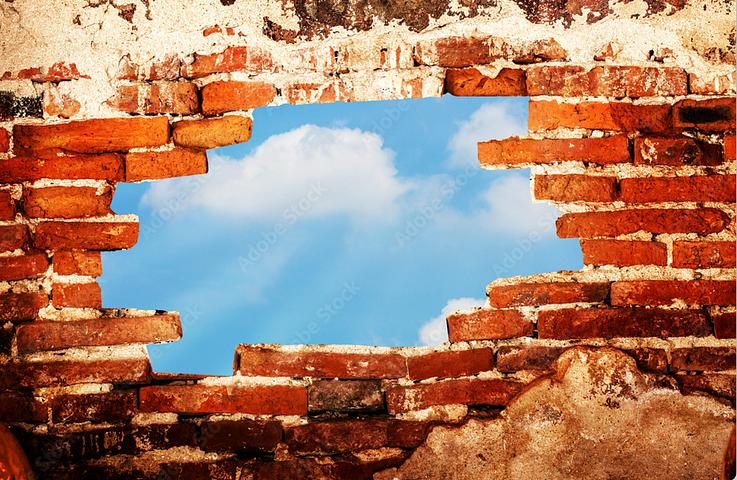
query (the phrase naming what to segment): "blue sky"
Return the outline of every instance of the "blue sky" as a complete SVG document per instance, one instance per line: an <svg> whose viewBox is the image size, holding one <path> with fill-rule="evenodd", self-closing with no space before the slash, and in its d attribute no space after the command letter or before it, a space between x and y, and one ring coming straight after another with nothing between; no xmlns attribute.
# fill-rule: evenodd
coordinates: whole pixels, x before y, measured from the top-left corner
<svg viewBox="0 0 737 480"><path fill-rule="evenodd" d="M253 136L248 143L208 151L209 174L136 184L118 184L112 207L117 214L136 213L142 227L137 246L128 251L103 253L103 306L180 311L185 337L177 343L148 346L155 371L231 375L234 350L239 343L340 344L399 346L438 344L446 340L444 318L451 311L483 305L486 285L497 278L583 267L577 239L561 240L554 235L555 207L531 202L528 170L488 171L479 169L475 142L526 134L527 99L459 98L448 96L430 99L260 108L255 111Z"/></svg>

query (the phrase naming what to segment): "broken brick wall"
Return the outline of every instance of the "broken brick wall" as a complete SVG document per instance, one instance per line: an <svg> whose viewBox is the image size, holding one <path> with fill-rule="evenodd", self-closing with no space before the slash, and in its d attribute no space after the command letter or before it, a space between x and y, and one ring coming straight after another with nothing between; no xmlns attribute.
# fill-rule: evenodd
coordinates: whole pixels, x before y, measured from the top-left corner
<svg viewBox="0 0 737 480"><path fill-rule="evenodd" d="M731 2L544 2L491 0L413 4L371 1L179 0L90 1L8 0L0 3L0 250L0 417L19 439L38 478L418 478L533 478L542 471L554 478L611 478L641 471L649 478L719 478L723 451L735 415L735 10ZM533 197L559 207L558 236L581 239L585 269L493 281L488 287L486 307L448 316L449 342L437 348L247 345L237 347L232 378L151 372L145 344L179 340L182 334L178 313L101 308L100 252L131 248L138 240L137 217L109 209L116 184L206 173L208 149L249 140L252 109L271 105L418 98L445 94L472 96L530 96L528 137L479 143L479 159L484 168L531 168Z"/></svg>

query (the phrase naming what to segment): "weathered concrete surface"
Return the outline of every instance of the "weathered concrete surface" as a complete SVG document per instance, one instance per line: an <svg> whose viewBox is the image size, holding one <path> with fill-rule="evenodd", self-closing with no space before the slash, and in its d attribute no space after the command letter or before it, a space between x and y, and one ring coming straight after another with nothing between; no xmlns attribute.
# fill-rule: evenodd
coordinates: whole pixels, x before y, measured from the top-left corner
<svg viewBox="0 0 737 480"><path fill-rule="evenodd" d="M429 435L426 442L401 467L376 473L375 480L404 479L636 479L719 479L723 454L735 417L734 409L710 397L682 395L672 379L663 376L640 373L632 358L615 349L596 349L577 347L563 353L557 361L552 375L535 381L511 403L497 420L471 420L461 427L437 427Z"/></svg>

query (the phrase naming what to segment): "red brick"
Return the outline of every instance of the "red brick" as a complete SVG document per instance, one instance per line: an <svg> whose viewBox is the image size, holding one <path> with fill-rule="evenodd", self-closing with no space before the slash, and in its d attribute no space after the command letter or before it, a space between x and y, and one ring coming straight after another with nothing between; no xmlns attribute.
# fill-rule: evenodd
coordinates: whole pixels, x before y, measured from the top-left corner
<svg viewBox="0 0 737 480"><path fill-rule="evenodd" d="M732 135L726 135L724 138L723 145L724 157L726 160L735 161L737 158L737 148L736 137L733 133Z"/></svg>
<svg viewBox="0 0 737 480"><path fill-rule="evenodd" d="M386 393L388 410L390 415L395 415L423 409L437 405L461 404L470 406L475 405L506 406L511 399L520 391L525 384L513 381L498 379L483 380L479 379L461 379L457 380L448 380L432 383L424 383L407 386L396 385L388 388Z"/></svg>
<svg viewBox="0 0 737 480"><path fill-rule="evenodd" d="M176 144L184 147L199 148L207 149L247 142L251 138L252 126L252 118L233 115L229 115L224 117L198 120L186 120L175 123L173 130L173 139Z"/></svg>
<svg viewBox="0 0 737 480"><path fill-rule="evenodd" d="M620 192L618 200L628 203L669 202L735 202L735 177L731 175L715 175L711 176L669 177L625 178L620 180Z"/></svg>
<svg viewBox="0 0 737 480"><path fill-rule="evenodd" d="M35 243L38 248L52 250L68 250L73 249L102 250L106 251L113 250L128 249L137 243L139 227L138 222L115 221L107 222L61 222L47 221L37 224L35 235Z"/></svg>
<svg viewBox="0 0 737 480"><path fill-rule="evenodd" d="M461 313L448 315L447 320L449 336L449 341L456 342L475 340L485 340L532 336L534 329L533 324L525 316L515 309L508 310L480 309L469 313Z"/></svg>
<svg viewBox="0 0 737 480"><path fill-rule="evenodd" d="M733 403L735 400L735 375L732 373L727 374L711 373L692 375L676 374L674 376L680 387L683 394L687 395L697 391L702 391L714 395L730 399Z"/></svg>
<svg viewBox="0 0 737 480"><path fill-rule="evenodd" d="M405 358L398 354L371 354L327 352L298 352L280 351L272 348L256 345L240 344L236 350L236 366L241 375L249 376L338 378L369 379L401 378L406 376L406 367Z"/></svg>
<svg viewBox="0 0 737 480"><path fill-rule="evenodd" d="M622 281L614 282L611 287L611 304L615 306L636 305L670 305L677 300L681 300L690 305L734 305L737 294L734 281L695 280L691 281L644 280Z"/></svg>
<svg viewBox="0 0 737 480"><path fill-rule="evenodd" d="M307 414L307 388L287 385L221 386L187 385L181 386L151 386L141 388L139 392L139 409L145 412L172 412L188 414L219 413L240 413L270 415L296 415L303 416Z"/></svg>
<svg viewBox="0 0 737 480"><path fill-rule="evenodd" d="M553 339L608 338L619 337L657 337L706 336L710 334L711 326L701 310L669 310L653 308L593 308L583 309L570 308L557 310L538 311L538 338Z"/></svg>
<svg viewBox="0 0 737 480"><path fill-rule="evenodd" d="M56 350L65 348L85 346L105 346L160 343L179 340L183 336L178 314L167 313L154 315L113 318L104 317L90 320L68 321L38 321L26 323L18 327L16 334L18 349L22 351ZM54 284L54 292L59 284Z"/></svg>
<svg viewBox="0 0 737 480"><path fill-rule="evenodd" d="M737 364L737 359L734 347L692 347L688 348L676 348L671 351L671 371L708 371L733 370Z"/></svg>
<svg viewBox="0 0 737 480"><path fill-rule="evenodd" d="M69 250L71 251L56 251L52 259L54 272L60 275L82 275L98 277L102 275L101 253L98 251Z"/></svg>
<svg viewBox="0 0 737 480"><path fill-rule="evenodd" d="M693 73L689 74L689 87L690 93L704 95L714 95L733 94L736 92L735 83L735 72L723 75L707 74L702 77Z"/></svg>
<svg viewBox="0 0 737 480"><path fill-rule="evenodd" d="M735 338L737 335L737 314L734 312L725 312L721 313L714 313L710 315L714 325L714 329L715 337L720 339L731 338Z"/></svg>
<svg viewBox="0 0 737 480"><path fill-rule="evenodd" d="M599 164L626 163L631 163L627 137L622 135L617 135L612 137L600 138L569 139L550 139L542 140L527 138L512 137L502 140L493 140L486 142L478 142L478 155L482 165L517 165L538 164L571 161Z"/></svg>
<svg viewBox="0 0 737 480"><path fill-rule="evenodd" d="M39 310L45 307L49 304L49 300L48 295L43 292L29 292L27 293L4 293L0 294L0 322L19 322L32 320L38 317Z"/></svg>
<svg viewBox="0 0 737 480"><path fill-rule="evenodd" d="M673 266L679 268L734 268L736 259L734 242L700 242L678 241L673 244Z"/></svg>
<svg viewBox="0 0 737 480"><path fill-rule="evenodd" d="M4 128L0 128L0 152L7 152L9 149L10 144L8 130Z"/></svg>
<svg viewBox="0 0 737 480"><path fill-rule="evenodd" d="M87 153L123 152L135 148L156 147L166 144L169 138L169 124L167 116L152 118L117 118L86 120L53 125L29 125L15 124L14 129L14 140L17 154L19 148L23 151L35 151L52 148L59 148L70 152Z"/></svg>
<svg viewBox="0 0 737 480"><path fill-rule="evenodd" d="M137 412L137 392L133 390L115 390L96 394L64 395L51 397L46 404L51 413L51 419L53 423L111 422L116 423L131 419Z"/></svg>
<svg viewBox="0 0 737 480"><path fill-rule="evenodd" d="M510 60L515 63L526 64L567 59L568 53L553 39L542 40L512 44L508 43L502 39L494 37L465 37L453 36L420 43L415 46L415 61L422 65L435 65L454 68L492 63L495 60L503 58Z"/></svg>
<svg viewBox="0 0 737 480"><path fill-rule="evenodd" d="M639 369L643 371L648 371L662 373L669 373L668 357L666 351L662 349L646 348L628 349L621 349L626 353L634 358Z"/></svg>
<svg viewBox="0 0 737 480"><path fill-rule="evenodd" d="M595 303L604 302L609 292L609 283L554 282L556 283L523 283L497 286L492 284L486 289L491 308L504 308L516 306L532 306L554 304L576 303L580 302Z"/></svg>
<svg viewBox="0 0 737 480"><path fill-rule="evenodd" d="M266 73L275 71L275 66L270 53L258 47L250 46L228 47L223 53L208 55L204 55L194 54L194 63L182 67L182 76L189 78L200 78L215 73L233 72Z"/></svg>
<svg viewBox="0 0 737 480"><path fill-rule="evenodd" d="M53 283L52 294L52 304L56 307L93 308L98 309L102 307L101 292L100 286L95 282L91 283L76 283L72 284L58 283Z"/></svg>
<svg viewBox="0 0 737 480"><path fill-rule="evenodd" d="M565 214L559 217L556 223L558 237L563 238L574 238L611 237L643 231L659 234L664 233L696 233L700 235L706 235L724 230L729 223L729 216L721 210L713 208L702 208L700 209L645 209Z"/></svg>
<svg viewBox="0 0 737 480"><path fill-rule="evenodd" d="M593 202L610 202L615 200L617 196L616 187L616 177L611 177L572 174L568 175L535 175L534 180L534 197L539 200L549 200L559 202L574 202L578 201Z"/></svg>
<svg viewBox="0 0 737 480"><path fill-rule="evenodd" d="M26 248L29 241L28 227L23 224L12 224L10 225L0 225L0 252Z"/></svg>
<svg viewBox="0 0 737 480"><path fill-rule="evenodd" d="M47 409L29 392L7 391L0 391L0 422L47 422Z"/></svg>
<svg viewBox="0 0 737 480"><path fill-rule="evenodd" d="M718 165L722 163L722 157L712 145L698 143L692 139L688 138L642 137L634 139L634 164L683 166L687 165Z"/></svg>
<svg viewBox="0 0 737 480"><path fill-rule="evenodd" d="M28 278L34 278L43 275L47 269L49 264L47 256L43 253L30 253L25 255L5 257L0 257L0 281L5 281L22 280Z"/></svg>
<svg viewBox="0 0 737 480"><path fill-rule="evenodd" d="M0 161L0 182L5 183L32 181L45 178L60 179L86 179L120 181L124 181L124 165L123 156L116 154L103 154L99 155L84 155L62 156L54 158L43 158L16 157Z"/></svg>
<svg viewBox="0 0 737 480"><path fill-rule="evenodd" d="M388 448L416 448L424 441L430 426L428 422L406 421L391 419L372 418L364 420L341 420L325 422L311 422L306 424L285 428L285 442L294 455L327 455L371 449Z"/></svg>
<svg viewBox="0 0 737 480"><path fill-rule="evenodd" d="M98 195L98 189L94 187L46 187L42 188L25 188L23 194L23 208L26 215L32 218L71 218L95 216L104 216L113 213L110 207L113 195L113 188L107 187L103 193Z"/></svg>
<svg viewBox="0 0 737 480"><path fill-rule="evenodd" d="M53 88L44 91L43 98L43 111L50 117L58 116L67 119L72 117L81 111L81 103L69 94L63 93Z"/></svg>
<svg viewBox="0 0 737 480"><path fill-rule="evenodd" d="M379 411L384 410L384 394L380 380L318 380L311 383L308 387L308 408L311 413L327 411L336 412L361 411Z"/></svg>
<svg viewBox="0 0 737 480"><path fill-rule="evenodd" d="M0 355L11 355L12 351L12 346L15 335L15 329L13 325L6 324L0 327Z"/></svg>
<svg viewBox="0 0 737 480"><path fill-rule="evenodd" d="M198 437L198 442L201 449L208 452L237 452L256 453L273 452L282 439L282 425L280 421L260 421L246 419L238 420L205 421L201 424L200 433Z"/></svg>
<svg viewBox="0 0 737 480"><path fill-rule="evenodd" d="M599 102L559 103L555 101L544 101L529 101L528 126L530 131L552 130L561 127L595 129L629 132L637 131L647 133L667 132L672 130L671 105L635 105L625 102Z"/></svg>
<svg viewBox="0 0 737 480"><path fill-rule="evenodd" d="M88 76L80 74L75 63L68 64L65 62L57 62L47 69L36 68L23 70L18 74L18 78L26 78L38 83L51 82L57 83L62 81L75 80L82 78L91 78ZM42 73L42 70L46 70L46 73Z"/></svg>
<svg viewBox="0 0 737 480"><path fill-rule="evenodd" d="M125 85L118 88L116 95L109 103L116 110L129 113L148 114L165 114L190 115L196 113L199 109L198 89L193 83L168 82L163 84Z"/></svg>
<svg viewBox="0 0 737 480"><path fill-rule="evenodd" d="M6 191L0 191L0 220L14 220L16 213L16 207L15 202L12 198L10 192Z"/></svg>
<svg viewBox="0 0 737 480"><path fill-rule="evenodd" d="M147 358L138 358L107 360L71 360L58 357L52 360L31 362L22 362L5 364L0 371L0 388L37 388L50 386L69 385L87 383L145 383L149 381L150 364Z"/></svg>
<svg viewBox="0 0 737 480"><path fill-rule="evenodd" d="M136 65L131 62L129 54L125 56L120 60L116 78L120 80L177 80L179 77L181 62L179 58L176 54L168 54L162 57L154 59L149 66Z"/></svg>
<svg viewBox="0 0 737 480"><path fill-rule="evenodd" d="M519 69L502 68L496 76L492 78L483 74L473 67L466 69L450 69L446 71L444 91L456 96L527 96L527 91L525 70Z"/></svg>
<svg viewBox="0 0 737 480"><path fill-rule="evenodd" d="M273 85L258 81L239 82L233 81L217 81L206 85L202 90L202 110L205 115L212 116L234 111L247 110L267 105L276 97L276 90Z"/></svg>
<svg viewBox="0 0 737 480"><path fill-rule="evenodd" d="M550 370L552 363L555 361L565 348L561 347L533 346L500 346L497 355L497 369L501 372L510 373L523 370L544 371Z"/></svg>
<svg viewBox="0 0 737 480"><path fill-rule="evenodd" d="M652 265L667 266L667 245L663 243L648 241L606 240L583 239L580 241L583 254L583 264L596 266L611 265L623 267L637 265Z"/></svg>
<svg viewBox="0 0 737 480"><path fill-rule="evenodd" d="M287 87L284 95L290 105L321 103L334 103L337 99L338 91L335 84L309 83L294 83Z"/></svg>
<svg viewBox="0 0 737 480"><path fill-rule="evenodd" d="M570 96L575 97L586 96L623 97L668 96L687 95L688 76L682 68L674 67L657 68L653 67L611 66L598 66L588 71L580 66L546 66L530 68L527 73L527 89L530 96L545 95Z"/></svg>
<svg viewBox="0 0 737 480"><path fill-rule="evenodd" d="M206 151L176 147L172 150L160 152L143 152L127 153L126 158L126 182L138 182L146 180L154 180L207 173L208 167Z"/></svg>
<svg viewBox="0 0 737 480"><path fill-rule="evenodd" d="M494 366L494 357L492 351L486 347L478 349L436 352L418 356L411 356L407 358L408 375L410 380L420 380L435 377L439 379L468 376L492 370Z"/></svg>
<svg viewBox="0 0 737 480"><path fill-rule="evenodd" d="M724 98L704 100L685 99L677 103L673 106L673 123L676 128L696 128L701 130L712 131L734 130L735 126L735 100L733 96L730 98Z"/></svg>

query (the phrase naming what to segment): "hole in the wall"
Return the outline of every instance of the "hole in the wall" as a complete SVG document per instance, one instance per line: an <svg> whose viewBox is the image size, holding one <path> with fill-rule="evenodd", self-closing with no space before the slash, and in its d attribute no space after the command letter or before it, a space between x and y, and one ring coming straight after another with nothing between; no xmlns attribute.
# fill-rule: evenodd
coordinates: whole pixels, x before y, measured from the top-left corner
<svg viewBox="0 0 737 480"><path fill-rule="evenodd" d="M558 240L553 223L558 211L546 204L531 204L528 171L485 171L478 166L476 142L526 134L527 99L482 99L445 96L439 99L275 107L255 110L253 137L248 143L209 151L210 171L207 175L118 186L113 207L117 213L138 213L141 227L139 242L132 250L104 254L103 300L106 307L179 310L185 337L174 344L149 346L154 371L228 375L235 346L240 343L412 345L441 343L445 313L483 304L486 285L497 278L582 267L578 240Z"/></svg>

